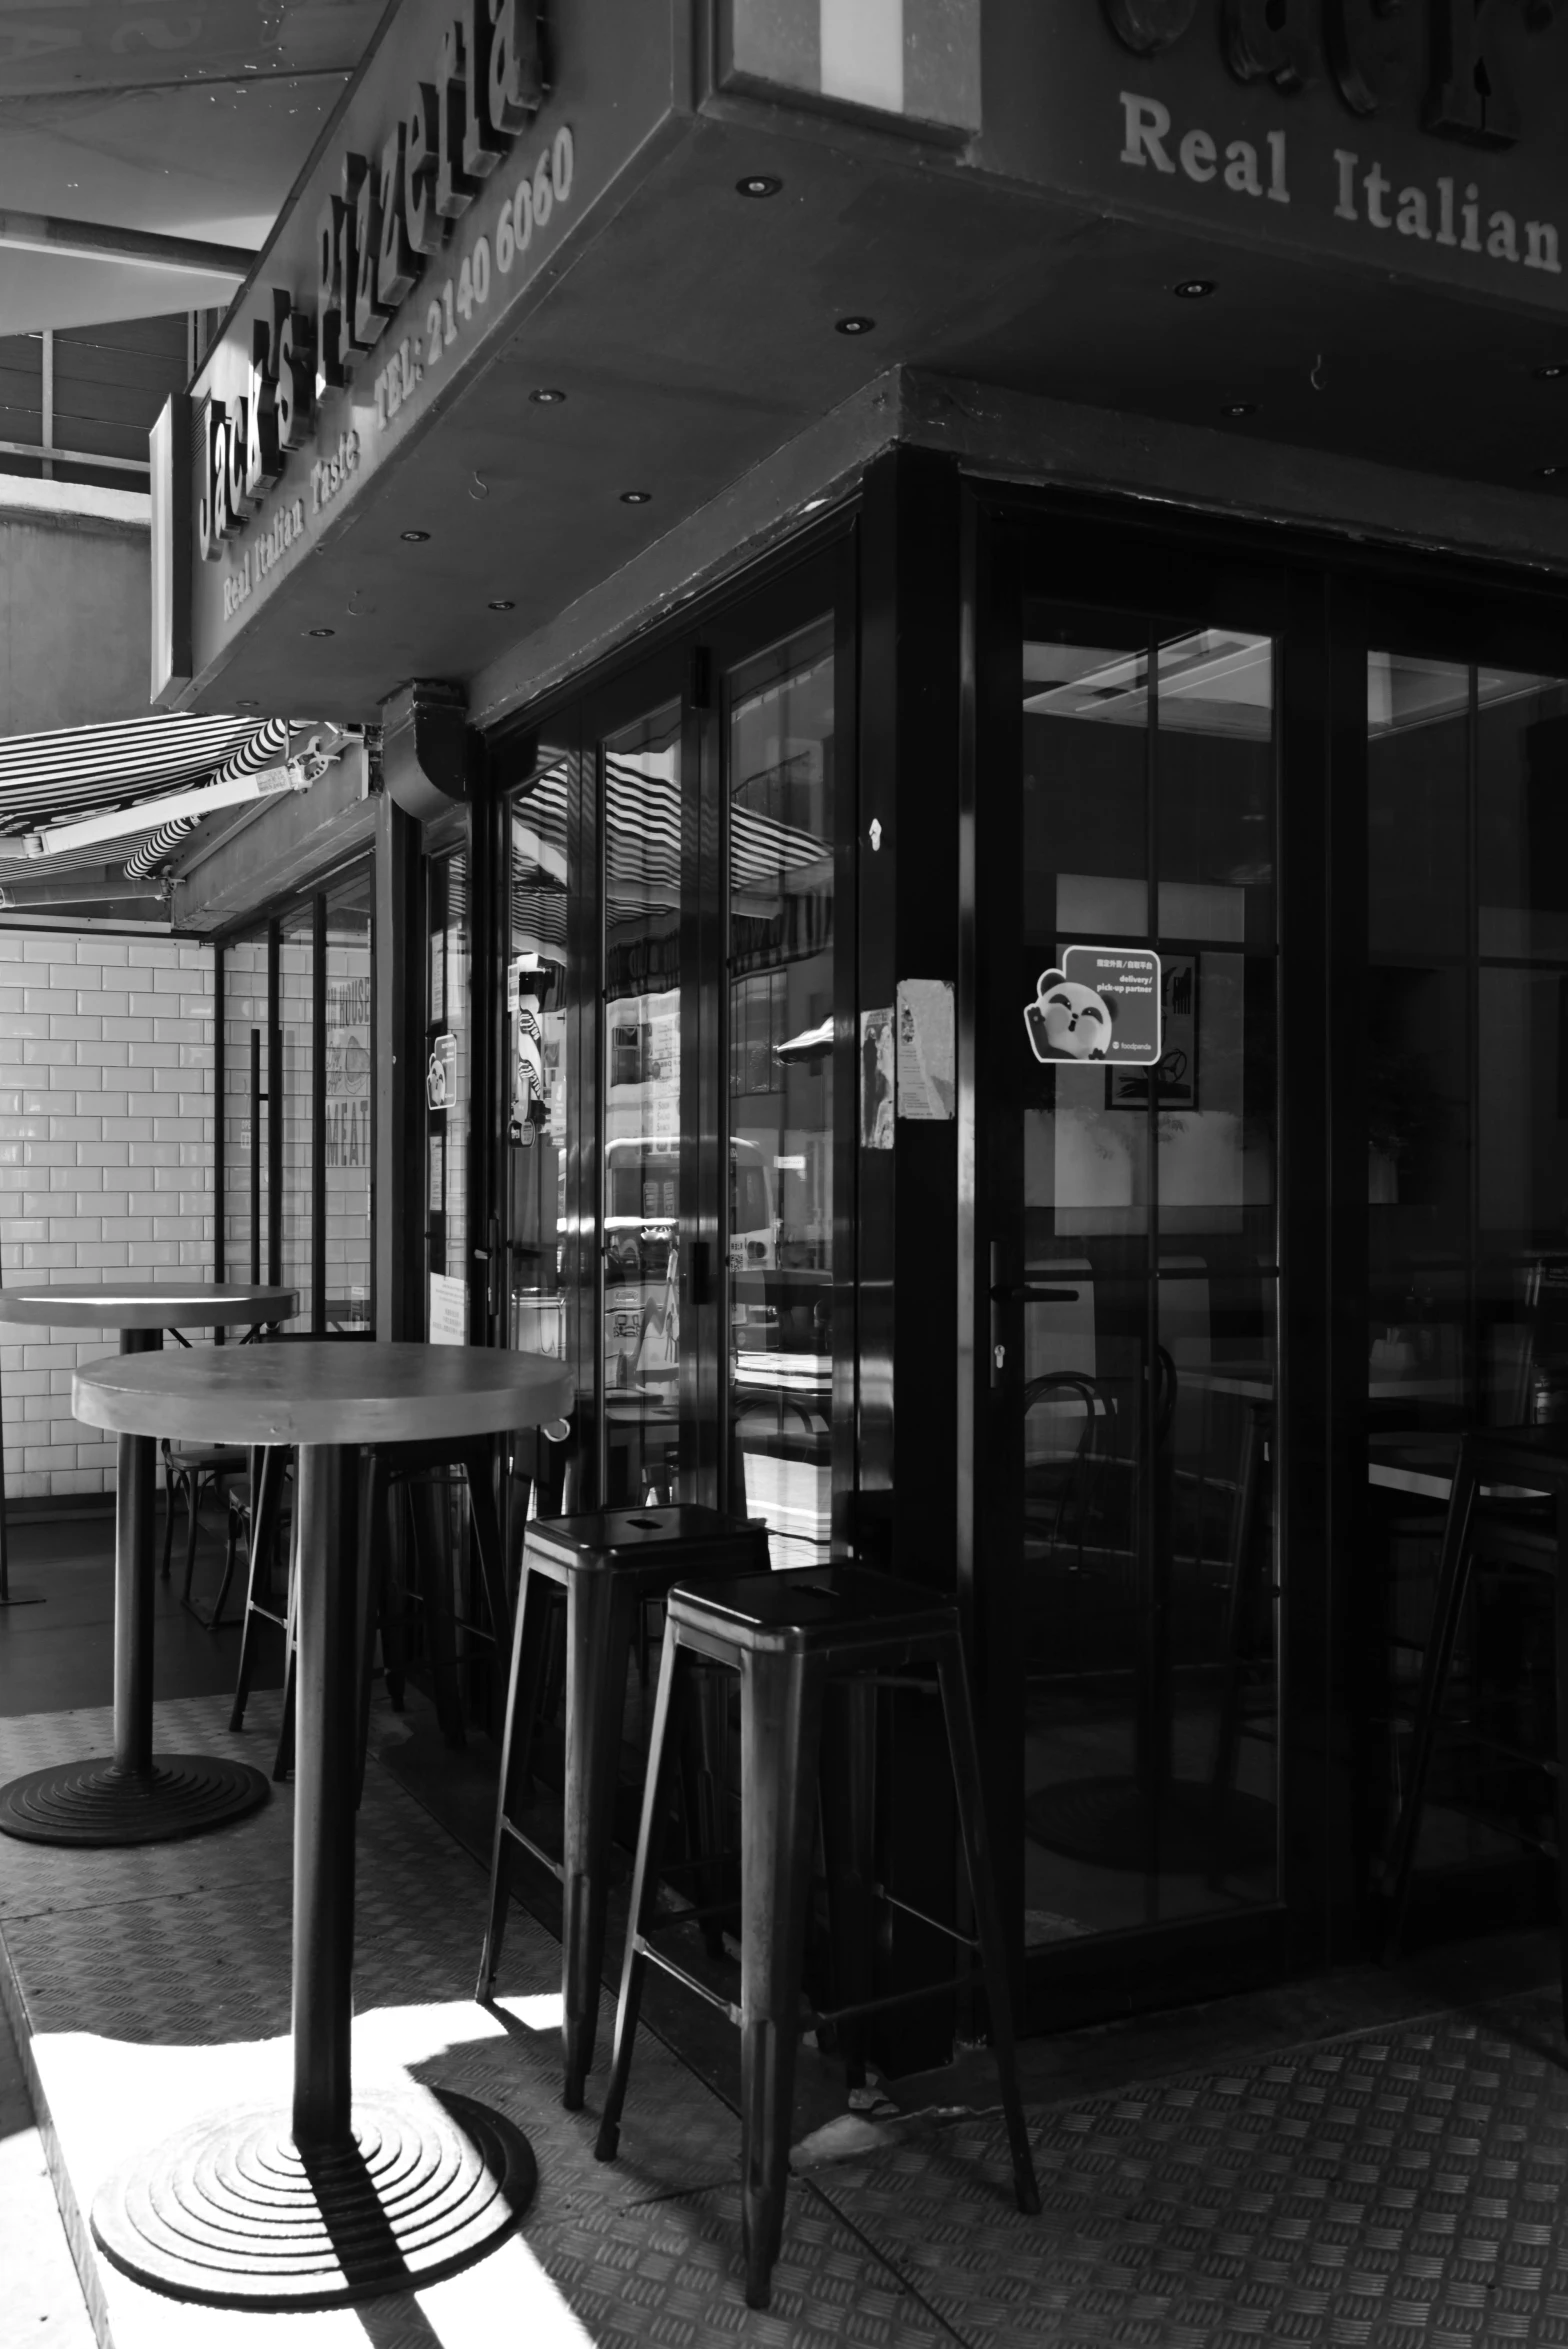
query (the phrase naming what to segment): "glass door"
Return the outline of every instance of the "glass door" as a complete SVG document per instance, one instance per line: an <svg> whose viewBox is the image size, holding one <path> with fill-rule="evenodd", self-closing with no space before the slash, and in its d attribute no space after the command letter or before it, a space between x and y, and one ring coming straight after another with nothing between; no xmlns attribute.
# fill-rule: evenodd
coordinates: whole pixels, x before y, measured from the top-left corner
<svg viewBox="0 0 1568 2349"><path fill-rule="evenodd" d="M683 1125L682 1056L682 881L683 791L682 701L675 697L604 737L599 750L602 817L603 933L600 1188L602 1340L601 1485L607 1506L682 1498L682 1179Z"/></svg>
<svg viewBox="0 0 1568 2349"><path fill-rule="evenodd" d="M1017 1649L1023 1943L1038 1959L1124 1943L1152 1999L1148 1936L1210 1934L1280 1899L1278 1658L1281 1585L1275 1512L1277 1012L1275 890L1278 641L1270 625L1230 611L1099 609L1026 601L1020 663L1009 670L1023 770L1014 815L988 833L1020 916L1011 947L991 928L997 994L991 1123L998 1145L987 1246L989 1439L1002 1490L982 1571L1010 1591L1000 1614Z"/></svg>

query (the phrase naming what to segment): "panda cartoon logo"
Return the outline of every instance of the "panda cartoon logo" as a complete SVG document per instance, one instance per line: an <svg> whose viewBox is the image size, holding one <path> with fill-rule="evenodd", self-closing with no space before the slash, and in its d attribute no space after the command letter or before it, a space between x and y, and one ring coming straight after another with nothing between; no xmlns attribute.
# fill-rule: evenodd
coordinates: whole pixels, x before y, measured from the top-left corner
<svg viewBox="0 0 1568 2349"><path fill-rule="evenodd" d="M1025 1010L1026 1027L1035 1056L1039 1061L1066 1060L1089 1061L1106 1059L1112 1036L1113 1012L1105 997L1096 989L1066 978L1063 972L1055 968L1040 974L1036 998Z"/></svg>

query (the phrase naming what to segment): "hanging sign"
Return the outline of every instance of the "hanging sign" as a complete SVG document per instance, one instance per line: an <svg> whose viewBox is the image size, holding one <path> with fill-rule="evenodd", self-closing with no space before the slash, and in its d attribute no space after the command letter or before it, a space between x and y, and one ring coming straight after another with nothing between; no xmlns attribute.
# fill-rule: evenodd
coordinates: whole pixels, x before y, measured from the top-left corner
<svg viewBox="0 0 1568 2349"><path fill-rule="evenodd" d="M1149 950L1118 946L1069 946L1059 965L1039 974L1035 999L1024 1008L1025 1025L1035 1058L1042 1063L1093 1062L1125 1067L1154 1067L1162 1057L1161 968L1159 955Z"/></svg>

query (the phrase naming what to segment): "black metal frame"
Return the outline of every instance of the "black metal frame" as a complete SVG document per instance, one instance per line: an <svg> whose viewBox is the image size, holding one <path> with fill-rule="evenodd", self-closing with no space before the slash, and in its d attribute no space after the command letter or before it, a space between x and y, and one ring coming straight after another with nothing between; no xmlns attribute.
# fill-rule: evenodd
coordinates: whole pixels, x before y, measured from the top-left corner
<svg viewBox="0 0 1568 2349"><path fill-rule="evenodd" d="M325 1181L327 900L337 884L367 861L358 853L300 890L215 937L215 1105L214 1210L216 1274L221 1280L225 1269L225 956L229 947L243 940L266 940L266 1027L251 1031L249 1184L250 1188L249 1279L277 1284L282 1278L283 1060L279 962L282 923L291 912L310 910L312 1073L311 1239L308 1308L311 1335L322 1336L326 1331ZM373 1236L377 1226L377 1145L383 1117L376 1074L380 1063L373 1032L371 1217ZM378 926L373 881L371 924L372 972ZM266 1105L265 1174L262 1182L262 1109Z"/></svg>

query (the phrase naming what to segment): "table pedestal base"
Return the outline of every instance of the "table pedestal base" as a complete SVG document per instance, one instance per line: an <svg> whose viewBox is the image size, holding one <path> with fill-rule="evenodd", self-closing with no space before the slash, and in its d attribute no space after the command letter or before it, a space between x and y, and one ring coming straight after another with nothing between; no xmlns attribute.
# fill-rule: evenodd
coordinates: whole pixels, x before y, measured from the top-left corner
<svg viewBox="0 0 1568 2349"><path fill-rule="evenodd" d="M411 2093L355 2096L352 2137L341 2145L300 2150L286 2112L272 2107L212 2116L125 2164L102 2189L91 2212L93 2238L115 2266L141 2283L176 2299L227 2308L311 2311L424 2287L477 2261L510 2233L532 2199L538 2176L529 2142L511 2122L464 2096Z"/></svg>
<svg viewBox="0 0 1568 2349"><path fill-rule="evenodd" d="M174 1840L231 1822L268 1800L269 1786L264 1774L248 1765L202 1755L160 1755L146 1771L125 1770L108 1757L71 1762L29 1774L0 1789L0 1833L26 1841L57 1845L118 1846Z"/></svg>

